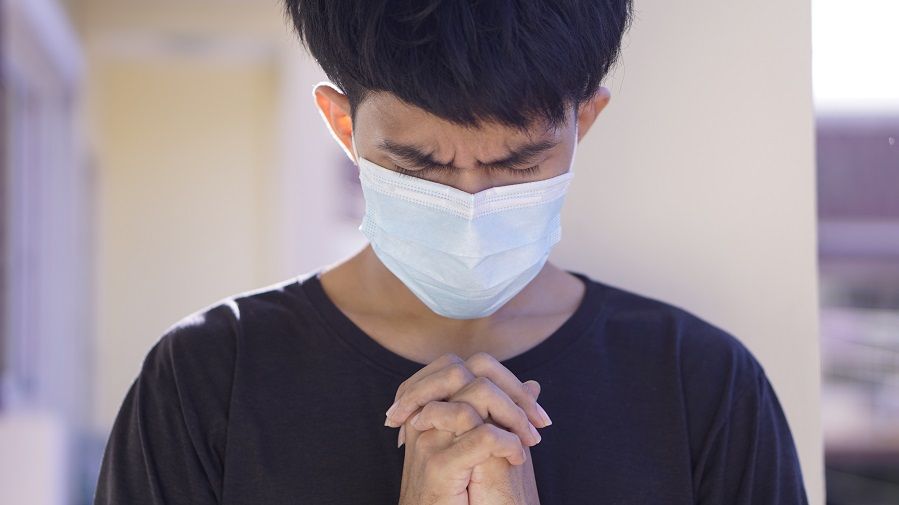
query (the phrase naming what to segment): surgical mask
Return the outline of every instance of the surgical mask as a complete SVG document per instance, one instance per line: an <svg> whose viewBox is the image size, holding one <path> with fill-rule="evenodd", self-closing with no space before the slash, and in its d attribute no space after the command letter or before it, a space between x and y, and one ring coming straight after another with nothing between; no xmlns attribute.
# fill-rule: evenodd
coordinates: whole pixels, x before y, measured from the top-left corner
<svg viewBox="0 0 899 505"><path fill-rule="evenodd" d="M565 173L543 180L493 187L472 194L450 186L390 170L357 155L360 180L365 202L365 212L359 230L365 234L378 258L398 278L432 311L445 317L457 319L471 319L490 316L528 285L542 269L552 248L561 238L560 212L573 172L573 161Z"/></svg>

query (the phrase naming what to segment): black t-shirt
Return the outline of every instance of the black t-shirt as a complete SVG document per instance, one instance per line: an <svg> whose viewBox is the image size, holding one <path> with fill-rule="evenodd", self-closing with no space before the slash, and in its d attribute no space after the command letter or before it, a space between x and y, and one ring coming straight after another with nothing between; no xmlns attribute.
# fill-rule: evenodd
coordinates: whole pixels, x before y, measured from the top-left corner
<svg viewBox="0 0 899 505"><path fill-rule="evenodd" d="M140 505L211 504L397 504L406 447L396 448L397 429L382 424L399 384L425 365L399 356L371 339L328 299L315 270L290 280L228 297L190 314L166 330L147 355L118 412L103 457L94 504ZM769 505L808 504L794 443L782 409L761 365L741 342L723 330L678 307L570 272L586 283L587 290L575 313L543 342L501 363L523 381L534 378L543 386L539 399L554 423L540 430L542 441L530 449L542 505L585 504L684 504Z"/></svg>

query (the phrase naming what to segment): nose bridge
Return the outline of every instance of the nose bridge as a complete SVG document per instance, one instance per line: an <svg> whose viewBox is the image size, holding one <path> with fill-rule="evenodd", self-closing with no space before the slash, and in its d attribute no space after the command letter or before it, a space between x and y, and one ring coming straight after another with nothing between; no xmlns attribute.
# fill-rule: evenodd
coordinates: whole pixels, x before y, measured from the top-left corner
<svg viewBox="0 0 899 505"><path fill-rule="evenodd" d="M450 185L458 189L466 192L472 194L479 192L494 186L495 184L492 178L486 169L471 167L459 167L454 170L454 174Z"/></svg>

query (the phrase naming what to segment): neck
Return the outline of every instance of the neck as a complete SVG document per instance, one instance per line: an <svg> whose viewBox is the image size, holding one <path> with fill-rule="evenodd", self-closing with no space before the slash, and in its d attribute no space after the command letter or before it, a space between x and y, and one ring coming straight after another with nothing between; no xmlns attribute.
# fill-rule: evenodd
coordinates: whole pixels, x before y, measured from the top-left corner
<svg viewBox="0 0 899 505"><path fill-rule="evenodd" d="M334 301L358 323L384 335L381 343L398 353L426 363L450 351L464 358L478 351L485 351L497 356L510 356L530 347L543 338L575 310L583 295L584 285L579 279L547 262L536 277L521 291L490 316L474 319L453 319L434 313L409 290L377 257L369 244L352 257L322 273L322 284Z"/></svg>

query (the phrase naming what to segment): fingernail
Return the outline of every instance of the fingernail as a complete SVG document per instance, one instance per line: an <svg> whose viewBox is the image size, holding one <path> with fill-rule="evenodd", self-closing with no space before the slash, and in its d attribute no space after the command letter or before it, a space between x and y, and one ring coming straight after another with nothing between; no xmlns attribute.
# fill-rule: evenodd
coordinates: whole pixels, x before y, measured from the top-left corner
<svg viewBox="0 0 899 505"><path fill-rule="evenodd" d="M386 412L385 415L389 418L396 409L398 405L395 401Z"/></svg>
<svg viewBox="0 0 899 505"><path fill-rule="evenodd" d="M404 442L405 424L400 427L400 428L398 436L398 448L402 446Z"/></svg>
<svg viewBox="0 0 899 505"><path fill-rule="evenodd" d="M398 422L390 418L391 415L396 413L398 405L395 401L385 413L385 421L384 425L392 427L399 427L400 425Z"/></svg>
<svg viewBox="0 0 899 505"><path fill-rule="evenodd" d="M411 423L413 426L417 426L416 423L420 416L420 413L418 413L411 419Z"/></svg>
<svg viewBox="0 0 899 505"><path fill-rule="evenodd" d="M552 422L548 415L541 405L538 402L536 405L538 409L538 411L542 418L545 423L544 427L552 424Z"/></svg>
<svg viewBox="0 0 899 505"><path fill-rule="evenodd" d="M542 438L534 426L530 423L528 423L530 431L532 435L536 440L535 444L540 442Z"/></svg>

